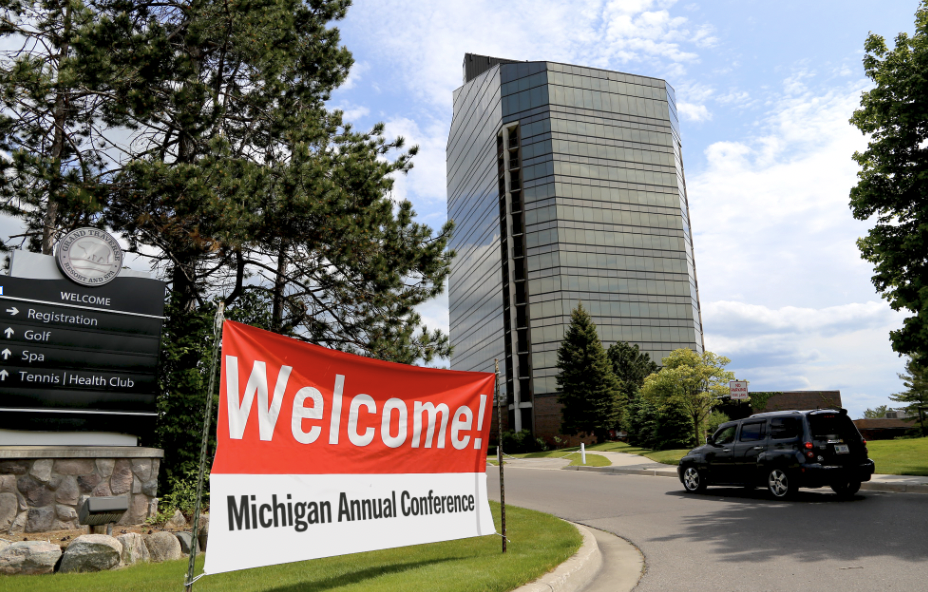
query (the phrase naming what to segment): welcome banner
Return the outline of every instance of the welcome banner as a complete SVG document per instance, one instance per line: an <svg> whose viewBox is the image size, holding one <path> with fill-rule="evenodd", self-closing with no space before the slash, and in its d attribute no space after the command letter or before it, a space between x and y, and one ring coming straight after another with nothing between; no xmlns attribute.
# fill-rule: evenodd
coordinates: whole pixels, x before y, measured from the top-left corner
<svg viewBox="0 0 928 592"><path fill-rule="evenodd" d="M485 459L492 413L493 374L421 368L369 359L308 344L228 320L224 325L216 456L210 478L210 532L204 572L208 574L379 549L493 534L495 530L486 495Z"/></svg>

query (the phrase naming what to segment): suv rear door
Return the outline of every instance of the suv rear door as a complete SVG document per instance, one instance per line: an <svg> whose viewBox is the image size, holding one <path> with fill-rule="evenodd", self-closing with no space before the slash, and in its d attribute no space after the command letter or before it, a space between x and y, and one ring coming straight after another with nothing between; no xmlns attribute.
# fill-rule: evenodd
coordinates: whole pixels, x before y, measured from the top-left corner
<svg viewBox="0 0 928 592"><path fill-rule="evenodd" d="M820 462L825 465L849 465L862 463L866 457L865 448L859 431L846 414L833 411L819 411L808 413L807 418L809 432L815 453L821 457Z"/></svg>
<svg viewBox="0 0 928 592"><path fill-rule="evenodd" d="M767 420L753 420L748 419L743 420L737 441L734 445L734 469L733 480L742 483L752 483L756 477L756 465L758 455L765 450L767 435Z"/></svg>

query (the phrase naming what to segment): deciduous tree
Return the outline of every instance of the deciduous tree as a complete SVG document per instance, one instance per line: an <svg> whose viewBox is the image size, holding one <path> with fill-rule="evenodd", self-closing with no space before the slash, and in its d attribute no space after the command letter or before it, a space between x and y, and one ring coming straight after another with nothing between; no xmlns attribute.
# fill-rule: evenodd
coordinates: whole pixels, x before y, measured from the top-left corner
<svg viewBox="0 0 928 592"><path fill-rule="evenodd" d="M928 2L923 1L916 13L914 35L899 33L891 50L882 36L870 33L865 43L864 70L874 87L862 94L860 107L849 121L869 137L867 149L852 156L860 167L857 185L850 191L850 206L855 218L875 222L867 234L857 242L863 258L874 265L873 284L894 310L907 310L913 314L903 321L902 328L890 332L892 348L899 353L928 357L928 100Z"/></svg>
<svg viewBox="0 0 928 592"><path fill-rule="evenodd" d="M687 348L675 350L667 357L663 359L663 367L659 372L646 377L642 391L642 395L655 403L660 409L678 406L686 412L690 419L696 442L702 441L701 433L705 422L714 407L720 403L720 398L729 394L728 382L735 379L734 373L723 369L731 360L707 351L701 355Z"/></svg>

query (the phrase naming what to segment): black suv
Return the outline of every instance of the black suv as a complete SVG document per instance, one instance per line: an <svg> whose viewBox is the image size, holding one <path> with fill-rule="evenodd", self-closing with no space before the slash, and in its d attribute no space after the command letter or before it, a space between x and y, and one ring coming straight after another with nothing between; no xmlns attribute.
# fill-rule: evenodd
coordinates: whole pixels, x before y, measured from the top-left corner
<svg viewBox="0 0 928 592"><path fill-rule="evenodd" d="M869 481L874 471L874 463L868 456L867 444L842 408L810 411L781 411L755 414L747 418L722 424L716 432L706 438L707 443L689 452L679 462L678 475L686 490L694 493L703 491L707 485L743 485L751 488L763 484L775 499L790 498L799 487L820 487L828 485L839 495L851 496L859 490L862 482Z"/></svg>

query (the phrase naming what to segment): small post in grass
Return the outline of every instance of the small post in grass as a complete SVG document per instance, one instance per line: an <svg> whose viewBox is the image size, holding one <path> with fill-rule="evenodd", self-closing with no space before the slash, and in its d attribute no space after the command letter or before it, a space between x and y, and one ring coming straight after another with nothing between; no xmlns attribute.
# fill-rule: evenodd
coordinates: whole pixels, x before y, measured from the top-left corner
<svg viewBox="0 0 928 592"><path fill-rule="evenodd" d="M213 344L210 361L208 386L203 424L195 505L193 518L191 547L185 586L185 592L190 592L195 581L194 574L198 543L198 533L200 509L208 444L208 438L211 419L212 398L219 351L221 347L222 326L224 319L224 302L220 300L214 319L214 327Z"/></svg>
<svg viewBox="0 0 928 592"><path fill-rule="evenodd" d="M586 465L586 458L585 445L582 441L580 446L581 454L581 460L583 465Z"/></svg>
<svg viewBox="0 0 928 592"><path fill-rule="evenodd" d="M499 368L498 359L495 359L495 394L497 402L498 426L498 444L497 448L500 476L500 490L502 550L503 554L507 552L505 493L503 451L502 444L503 440L502 419L502 399L500 395L499 384Z"/></svg>

